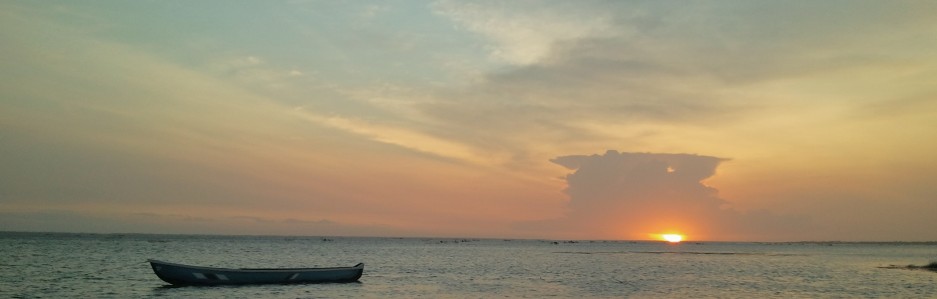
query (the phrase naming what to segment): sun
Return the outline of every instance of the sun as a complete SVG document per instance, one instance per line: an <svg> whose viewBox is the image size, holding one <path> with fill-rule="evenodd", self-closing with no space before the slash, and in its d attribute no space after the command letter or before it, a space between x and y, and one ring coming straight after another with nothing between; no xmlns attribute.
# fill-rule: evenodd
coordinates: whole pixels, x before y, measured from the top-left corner
<svg viewBox="0 0 937 299"><path fill-rule="evenodd" d="M668 242L673 243L678 243L682 241L683 240L683 236L678 234L665 234L661 235L661 237Z"/></svg>

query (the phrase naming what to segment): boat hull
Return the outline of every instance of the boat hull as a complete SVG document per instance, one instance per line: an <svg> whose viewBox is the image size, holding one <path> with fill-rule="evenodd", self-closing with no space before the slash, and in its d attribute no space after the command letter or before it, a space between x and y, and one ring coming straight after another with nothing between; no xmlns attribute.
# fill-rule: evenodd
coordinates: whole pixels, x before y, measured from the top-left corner
<svg viewBox="0 0 937 299"><path fill-rule="evenodd" d="M310 268L247 269L236 269L193 266L166 262L150 259L148 261L156 275L164 281L174 285L232 285L255 284L282 284L305 283L342 283L358 281L363 272L364 263L360 263L352 267Z"/></svg>

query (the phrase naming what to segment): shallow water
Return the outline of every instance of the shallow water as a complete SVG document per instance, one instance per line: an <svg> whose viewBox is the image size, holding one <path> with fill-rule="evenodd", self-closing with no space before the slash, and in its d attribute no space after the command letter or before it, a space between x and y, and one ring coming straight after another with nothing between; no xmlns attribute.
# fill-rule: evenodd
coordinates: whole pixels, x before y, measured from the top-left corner
<svg viewBox="0 0 937 299"><path fill-rule="evenodd" d="M0 297L29 298L91 297L96 298L228 298L232 297L293 298L375 297L478 298L502 297L609 298L632 297L720 298L913 297L937 297L937 272L915 270L878 268L890 265L924 264L937 259L937 244L802 243L686 243L675 245L653 242L581 242L573 243L536 240L481 240L397 238L286 237L0 233ZM172 287L157 278L145 261L149 258L196 265L242 268L351 266L359 262L365 262L365 272L359 283L331 284L198 287Z"/></svg>

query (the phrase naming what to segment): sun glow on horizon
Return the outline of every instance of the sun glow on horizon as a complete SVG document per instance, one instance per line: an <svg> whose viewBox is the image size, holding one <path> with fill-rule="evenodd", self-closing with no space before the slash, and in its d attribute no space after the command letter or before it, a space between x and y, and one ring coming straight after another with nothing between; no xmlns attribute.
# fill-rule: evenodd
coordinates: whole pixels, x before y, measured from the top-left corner
<svg viewBox="0 0 937 299"><path fill-rule="evenodd" d="M678 234L664 234L660 237L664 240L670 243L678 243L682 241L684 237L682 235Z"/></svg>

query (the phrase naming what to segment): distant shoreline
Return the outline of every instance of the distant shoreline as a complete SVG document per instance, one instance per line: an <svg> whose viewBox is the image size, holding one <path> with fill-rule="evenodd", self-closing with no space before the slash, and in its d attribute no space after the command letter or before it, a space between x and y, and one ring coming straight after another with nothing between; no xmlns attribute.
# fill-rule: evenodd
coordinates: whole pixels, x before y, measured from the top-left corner
<svg viewBox="0 0 937 299"><path fill-rule="evenodd" d="M492 238L464 237L411 237L389 236L349 236L327 235L265 235L233 234L191 234L169 233L111 233L89 232L62 232L40 231L10 231L0 230L0 237L12 235L49 235L72 236L92 236L111 237L134 236L171 237L182 237L241 238L339 238L362 239L374 238L387 239L417 239L440 240L497 240L510 241L517 240L540 241L565 241L562 243L596 242L619 243L637 242L642 243L664 243L658 240L608 240L554 239L532 238ZM820 246L855 245L937 245L937 241L694 241L683 241L681 245L730 244L751 244L774 245L815 245Z"/></svg>

